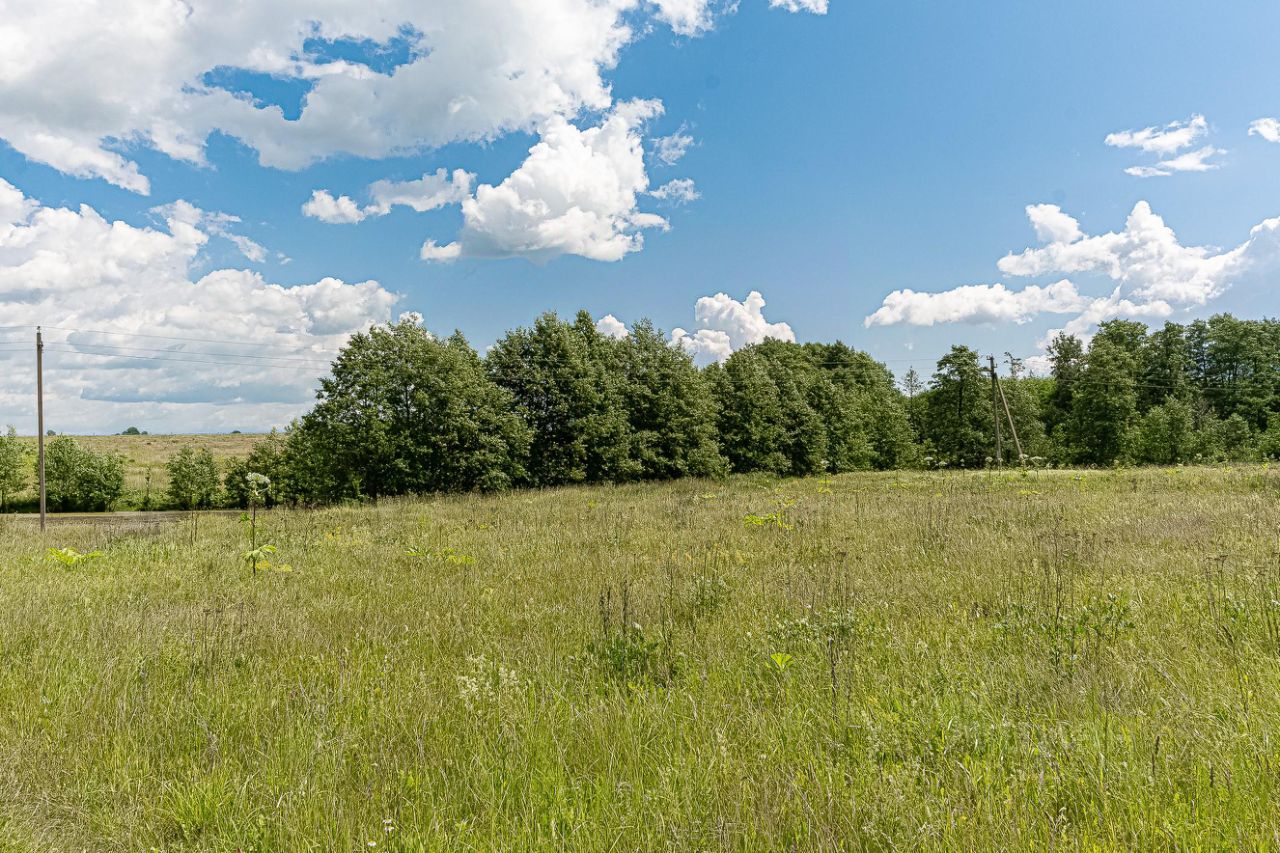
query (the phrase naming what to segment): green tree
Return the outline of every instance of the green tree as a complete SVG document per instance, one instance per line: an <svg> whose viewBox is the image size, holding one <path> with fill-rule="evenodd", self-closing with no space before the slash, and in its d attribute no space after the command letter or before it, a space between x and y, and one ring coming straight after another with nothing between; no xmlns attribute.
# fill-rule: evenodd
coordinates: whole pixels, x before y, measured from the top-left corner
<svg viewBox="0 0 1280 853"><path fill-rule="evenodd" d="M1119 458L1127 445L1129 431L1137 416L1136 360L1127 342L1099 335L1092 343L1073 397L1072 438L1076 460L1083 463L1110 464Z"/></svg>
<svg viewBox="0 0 1280 853"><path fill-rule="evenodd" d="M214 505L217 499L220 486L218 469L212 453L207 449L196 450L185 446L166 463L169 480L167 492L171 505L183 510L205 509Z"/></svg>
<svg viewBox="0 0 1280 853"><path fill-rule="evenodd" d="M1009 409L1008 416L1012 418L1025 457L1042 459L1050 454L1051 447L1041 415L1042 407L1041 402L1047 380L1030 377L1015 377L1001 380L1001 388ZM1004 435L1005 459L1013 463L1028 461L1016 459L1016 444L1011 435ZM1002 431L1009 432L1002 405L998 413L1001 417Z"/></svg>
<svg viewBox="0 0 1280 853"><path fill-rule="evenodd" d="M1224 420L1238 413L1252 429L1264 430L1270 412L1275 411L1280 403L1277 397L1280 393L1280 325L1272 321L1244 321L1228 315L1217 315L1208 320L1205 346L1206 368L1203 380L1203 394L1219 417Z"/></svg>
<svg viewBox="0 0 1280 853"><path fill-rule="evenodd" d="M809 343L802 346L816 368L847 395L848 403L843 418L844 428L828 424L828 442L834 445L845 443L856 461L852 468L864 467L859 448L869 444L872 454L869 460L871 466L882 469L918 464L920 455L916 428L913 424L907 401L897 386L891 371L868 355L838 341L832 344ZM912 393L918 396L922 389L915 375ZM838 449L830 449L833 460L842 454ZM832 470L852 470L834 466Z"/></svg>
<svg viewBox="0 0 1280 853"><path fill-rule="evenodd" d="M331 376L322 380L316 407L302 419L290 440L308 448L309 457L299 463L314 467L317 493L305 496L312 500L391 496L418 493L506 489L523 477L530 432L513 410L511 395L490 380L479 357L459 333L442 341L412 323L402 322L354 335L334 362Z"/></svg>
<svg viewBox="0 0 1280 853"><path fill-rule="evenodd" d="M939 360L927 398L928 444L941 462L960 467L980 467L994 454L993 415L989 374L980 367L977 353L968 347L954 345L949 352Z"/></svg>
<svg viewBox="0 0 1280 853"><path fill-rule="evenodd" d="M283 433L273 429L269 435L254 445L248 456L228 463L223 481L224 499L227 505L243 509L250 506L251 490L247 474L256 473L267 476L271 485L259 497L260 506L272 507L282 504L294 505L327 500L324 496L338 494L340 490L329 466L318 466L312 463L323 452L318 448L316 433L301 431L296 423Z"/></svg>
<svg viewBox="0 0 1280 853"><path fill-rule="evenodd" d="M124 468L122 458L116 455L95 453L82 447L72 437L58 436L46 445L46 489L48 505L52 510L60 512L109 511L124 492Z"/></svg>
<svg viewBox="0 0 1280 853"><path fill-rule="evenodd" d="M760 351L753 347L737 351L721 366L708 370L717 406L717 429L722 449L734 473L758 471L785 474L792 473L793 461L789 452L788 417L782 393L772 375L768 361Z"/></svg>
<svg viewBox="0 0 1280 853"><path fill-rule="evenodd" d="M1060 333L1053 338L1047 349L1051 370L1052 387L1045 397L1042 412L1044 427L1051 443L1050 455L1058 462L1070 461L1074 454L1070 422L1074 406L1074 394L1082 373L1085 350L1082 342L1077 336Z"/></svg>
<svg viewBox="0 0 1280 853"><path fill-rule="evenodd" d="M1280 459L1280 413L1272 413L1267 428L1258 438L1258 450L1265 459Z"/></svg>
<svg viewBox="0 0 1280 853"><path fill-rule="evenodd" d="M601 482L627 479L635 467L629 464L630 431L616 374L602 357L606 345L590 322L565 323L549 312L540 317L531 328L521 328L508 333L488 354L484 360L491 379L511 394L516 410L531 432L526 481L533 485L548 486L582 482Z"/></svg>
<svg viewBox="0 0 1280 853"><path fill-rule="evenodd" d="M13 426L9 426L6 434L0 436L0 512L7 511L13 498L24 490L27 482L26 470L27 464L27 451L18 437Z"/></svg>
<svg viewBox="0 0 1280 853"><path fill-rule="evenodd" d="M1172 397L1160 404L1152 407L1142 415L1131 435L1130 455L1133 461L1146 464L1168 465L1192 460L1199 449L1196 440L1193 410L1185 398Z"/></svg>
<svg viewBox="0 0 1280 853"><path fill-rule="evenodd" d="M1153 406L1159 405L1172 397L1188 399L1192 388L1192 361L1185 328L1178 324L1169 322L1161 329L1151 334L1143 347L1141 361L1141 384L1138 389L1140 410L1144 412Z"/></svg>
<svg viewBox="0 0 1280 853"><path fill-rule="evenodd" d="M847 465L856 464L858 448L849 444L861 437L865 446L865 435L861 435L861 422L851 394L831 381L830 376L817 365L812 353L796 343L770 339L734 354L754 352L761 356L779 393L784 441L782 451L788 462L785 472L796 477L833 470L848 470Z"/></svg>
<svg viewBox="0 0 1280 853"><path fill-rule="evenodd" d="M1218 433L1219 443L1226 458L1231 461L1245 461L1250 457L1252 433L1249 423L1240 413L1235 413L1221 421L1218 427Z"/></svg>
<svg viewBox="0 0 1280 853"><path fill-rule="evenodd" d="M718 447L714 416L714 404L706 379L694 365L691 357L681 349L668 345L662 334L648 320L641 320L616 347L617 366L621 380L620 391L631 434L630 460L637 477L644 479L671 479L686 476L722 476L727 470L727 464Z"/></svg>

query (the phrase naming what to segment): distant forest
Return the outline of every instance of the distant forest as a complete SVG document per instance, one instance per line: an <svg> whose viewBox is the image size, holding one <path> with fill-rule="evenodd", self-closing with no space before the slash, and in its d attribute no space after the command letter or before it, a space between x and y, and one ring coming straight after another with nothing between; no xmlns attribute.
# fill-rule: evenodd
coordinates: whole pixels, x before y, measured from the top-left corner
<svg viewBox="0 0 1280 853"><path fill-rule="evenodd" d="M1280 323L1220 317L1152 330L1140 323L1120 320L1103 323L1087 347L1079 338L1060 334L1049 347L1050 376L1028 377L1016 359L1004 358L997 387L987 361L969 347L953 346L926 381L912 370L900 384L882 363L843 344L765 342L737 351L725 362L700 369L648 322L620 340L600 334L583 311L571 322L547 313L530 327L513 330L482 358L460 334L440 339L409 323L379 327L351 339L322 383L316 407L286 432L272 437L227 475L228 494L244 502L243 477L252 470L272 478L272 501L313 503L419 493L638 481L757 472L791 476L891 468L978 468L995 464L998 448L1006 464L1043 466L1187 463L1262 460L1280 453Z"/></svg>
<svg viewBox="0 0 1280 853"><path fill-rule="evenodd" d="M884 365L846 345L768 341L737 351L727 361L702 368L647 321L621 339L601 334L583 311L571 323L551 314L506 335L482 358L459 333L442 339L407 321L355 335L334 361L311 412L221 469L209 451L185 448L169 460L166 505L179 508L265 504L322 504L411 494L661 480L757 472L794 477L872 469L1094 466L1262 461L1280 456L1280 322L1240 320L1228 315L1152 331L1140 323L1119 320L1103 323L1088 346L1074 336L1058 335L1048 349L1050 376L1027 376L1018 360L1006 355L996 370L974 350L956 345L941 359L927 380L910 371L899 384ZM49 502L58 511L113 508L125 493L123 459L83 448L73 439L59 436L48 447ZM10 506L31 481L31 456L13 432L0 438L0 510Z"/></svg>

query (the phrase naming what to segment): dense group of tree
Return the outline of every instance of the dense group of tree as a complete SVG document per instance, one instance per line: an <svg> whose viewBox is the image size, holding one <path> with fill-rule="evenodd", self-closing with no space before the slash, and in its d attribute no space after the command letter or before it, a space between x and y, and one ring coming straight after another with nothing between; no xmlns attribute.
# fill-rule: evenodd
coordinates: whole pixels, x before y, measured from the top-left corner
<svg viewBox="0 0 1280 853"><path fill-rule="evenodd" d="M333 364L311 412L220 472L208 452L184 451L169 462L168 503L173 507L244 506L254 497L246 476L253 471L270 479L265 502L326 503L410 494L639 481L754 472L795 475L909 467L982 467L994 463L999 422L1007 463L1034 465L1166 464L1276 458L1280 450L1280 321L1243 321L1227 315L1151 331L1140 322L1104 322L1088 345L1072 335L1058 335L1048 348L1049 376L1026 376L1019 361L1008 357L997 387L988 364L972 349L957 345L941 358L928 382L911 370L900 384L883 364L842 344L800 344L771 340L737 351L725 361L702 369L645 321L621 339L602 335L585 311L570 322L551 314L506 335L482 358L460 334L441 339L408 322L379 327L353 337ZM123 487L118 460L89 453L61 437L49 445L50 503L55 508L109 507ZM27 464L15 438L0 439L0 505L21 489Z"/></svg>
<svg viewBox="0 0 1280 853"><path fill-rule="evenodd" d="M1153 330L1129 321L1104 322L1088 346L1075 336L1059 335L1049 348L1050 376L1026 376L1019 361L1008 358L997 390L986 362L972 348L953 346L927 382L910 372L900 385L883 364L842 344L800 344L771 340L738 351L725 361L702 369L646 322L621 339L603 336L584 312L569 322L550 314L504 337L482 358L458 335L442 340L409 323L377 328L353 338L322 385L317 406L287 432L264 443L228 477L228 483L253 469L273 478L273 500L323 502L416 493L635 481L762 471L786 476L906 467L980 467L993 464L1000 420L1006 462L1033 465L1165 464L1271 458L1280 453L1280 357L1280 323L1221 317Z"/></svg>

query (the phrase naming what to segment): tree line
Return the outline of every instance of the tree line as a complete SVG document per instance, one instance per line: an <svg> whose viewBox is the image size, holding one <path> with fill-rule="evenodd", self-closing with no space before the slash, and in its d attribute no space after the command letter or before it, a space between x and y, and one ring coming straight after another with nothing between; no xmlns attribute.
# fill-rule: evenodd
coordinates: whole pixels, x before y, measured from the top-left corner
<svg viewBox="0 0 1280 853"><path fill-rule="evenodd" d="M1004 433L1006 462L1027 465L1167 464L1275 458L1280 449L1280 323L1222 316L1153 330L1133 321L1106 321L1089 343L1062 333L1048 347L1049 376L1028 376L1018 360L1007 356L996 388L990 368L971 347L953 346L927 381L911 370L899 384L886 366L840 342L800 344L771 340L736 351L727 361L701 368L651 324L642 321L623 339L603 335L582 311L570 322L549 313L506 335L483 357L458 333L442 339L407 321L373 328L352 338L321 381L315 407L283 433L274 433L221 472L207 451L184 450L169 462L168 502L173 507L245 506L252 497L245 478L252 471L269 477L268 503L317 504L415 494L642 481L758 472L794 476L876 469L989 466L997 459L997 427ZM109 507L123 491L122 465L60 436L49 446L50 505L59 510ZM0 505L24 487L29 464L14 436L0 439Z"/></svg>

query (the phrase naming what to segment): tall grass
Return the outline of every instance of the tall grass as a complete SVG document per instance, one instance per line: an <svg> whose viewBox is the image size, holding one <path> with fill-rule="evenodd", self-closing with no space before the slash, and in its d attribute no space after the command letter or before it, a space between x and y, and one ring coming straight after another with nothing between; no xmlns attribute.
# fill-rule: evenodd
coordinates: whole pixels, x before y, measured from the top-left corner
<svg viewBox="0 0 1280 853"><path fill-rule="evenodd" d="M234 518L204 518L194 536L184 523L150 535L93 527L55 528L44 541L21 521L0 519L0 850L848 849L1254 848L1280 845L1280 554L1280 476L1260 468L1096 472L873 474L784 482L756 478L387 503L375 508L261 515L259 537L291 571L246 567L247 533ZM46 557L53 546L104 555L71 567Z"/></svg>

